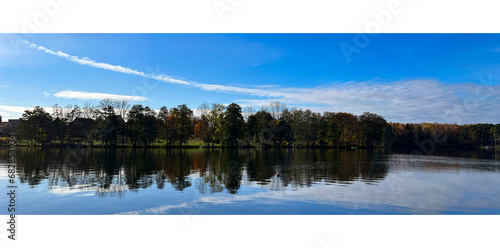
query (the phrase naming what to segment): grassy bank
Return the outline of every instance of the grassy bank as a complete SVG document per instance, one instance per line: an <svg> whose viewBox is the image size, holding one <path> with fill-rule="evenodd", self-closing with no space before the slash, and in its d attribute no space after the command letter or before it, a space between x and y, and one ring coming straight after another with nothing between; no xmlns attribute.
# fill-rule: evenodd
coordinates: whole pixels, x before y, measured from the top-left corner
<svg viewBox="0 0 500 248"><path fill-rule="evenodd" d="M321 146L317 145L307 146L273 146L269 145L263 146L252 144L254 145L241 145L237 147L230 147L219 144L208 144L200 140L194 139L190 139L184 145L177 144L167 147L165 141L158 141L153 143L149 146L136 146L135 148L180 148L184 149L195 148L204 148L208 149L213 148L281 148L299 148L322 149L363 149L384 148L407 149L412 150L418 148L391 146L393 147L385 146L372 147L354 146ZM96 148L134 148L134 146L130 143L124 143L123 145L119 142L115 145L106 145L105 143L97 141L92 144L87 143L79 144L62 144L58 142L53 142L42 147L64 148L71 147L76 147L87 148L91 147ZM8 147L9 137L0 137L0 147ZM34 146L23 140L17 140L17 147L32 147ZM444 146L438 148L448 148L455 149L466 148L464 147L452 147ZM500 149L500 146L490 146L489 149ZM483 147L473 146L475 147L466 147L469 148L485 148ZM41 147L39 144L34 147Z"/></svg>

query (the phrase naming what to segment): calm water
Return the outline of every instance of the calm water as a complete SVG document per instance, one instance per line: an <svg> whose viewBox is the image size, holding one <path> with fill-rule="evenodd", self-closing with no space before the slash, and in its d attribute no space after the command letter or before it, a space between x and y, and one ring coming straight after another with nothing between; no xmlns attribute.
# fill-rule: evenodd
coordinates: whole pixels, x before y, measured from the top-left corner
<svg viewBox="0 0 500 248"><path fill-rule="evenodd" d="M18 148L18 165L16 177L18 214L500 214L500 151L491 150L439 151L432 155L413 155L380 149L376 150L355 150L273 149L214 150L202 149L138 149L54 149ZM0 148L0 187L7 192L6 148ZM1 197L0 206L8 206L6 197ZM0 207L0 214L7 214L7 207ZM278 170L282 177L275 177Z"/></svg>

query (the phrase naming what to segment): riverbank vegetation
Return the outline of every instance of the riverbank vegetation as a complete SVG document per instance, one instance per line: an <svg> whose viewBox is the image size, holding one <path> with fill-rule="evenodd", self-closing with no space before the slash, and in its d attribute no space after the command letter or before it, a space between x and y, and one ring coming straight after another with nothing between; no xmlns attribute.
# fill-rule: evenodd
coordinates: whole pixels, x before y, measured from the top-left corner
<svg viewBox="0 0 500 248"><path fill-rule="evenodd" d="M15 132L20 144L31 146L60 146L73 145L111 147L258 147L400 147L408 148L429 146L454 147L498 146L500 137L500 124L476 124L466 125L431 123L409 124L387 122L382 116L366 112L359 116L350 113L338 112L317 113L310 110L291 109L277 101L256 111L249 107L242 109L237 103L226 105L215 103L210 105L204 104L199 107L196 114L184 104L170 108L164 107L156 111L145 105L131 105L126 101L117 101L105 99L98 105L86 104L82 107L70 105L63 108L56 104L51 114L38 106L31 110L26 110L20 120Z"/></svg>

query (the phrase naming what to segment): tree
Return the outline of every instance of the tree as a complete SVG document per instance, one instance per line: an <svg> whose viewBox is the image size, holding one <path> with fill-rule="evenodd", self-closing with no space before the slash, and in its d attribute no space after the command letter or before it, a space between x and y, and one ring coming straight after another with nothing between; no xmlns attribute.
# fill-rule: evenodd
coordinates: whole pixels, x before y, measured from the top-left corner
<svg viewBox="0 0 500 248"><path fill-rule="evenodd" d="M77 105L73 105L69 104L63 109L63 113L65 121L69 123L70 122L74 120L76 118L81 117L82 113L82 112L79 106Z"/></svg>
<svg viewBox="0 0 500 248"><path fill-rule="evenodd" d="M64 117L63 110L57 103L53 107L53 111L52 115L53 123L52 122L55 137L58 139L60 144L63 144L67 134L68 130L67 122L66 122Z"/></svg>
<svg viewBox="0 0 500 248"><path fill-rule="evenodd" d="M157 138L158 132L157 122L156 115L155 111L148 106L144 107L141 104L132 106L132 107L128 113L127 133L132 143L133 147L137 147L139 143L141 143L146 146L150 146L153 141Z"/></svg>
<svg viewBox="0 0 500 248"><path fill-rule="evenodd" d="M201 104L198 108L198 110L200 114L200 116L208 116L209 112L210 112L210 108L208 104L206 103Z"/></svg>
<svg viewBox="0 0 500 248"><path fill-rule="evenodd" d="M274 101L276 102L271 102L269 106L270 112L273 118L277 119L281 118L283 110L284 110L287 108L286 105L278 101Z"/></svg>
<svg viewBox="0 0 500 248"><path fill-rule="evenodd" d="M155 141L158 136L158 131L156 115L155 111L148 106L146 106L143 111L144 115L143 114L143 119L144 131L141 136L140 135L143 144L148 147L149 146Z"/></svg>
<svg viewBox="0 0 500 248"><path fill-rule="evenodd" d="M209 131L209 125L207 117L204 115L202 115L200 120L198 121L194 127L194 137L198 139L203 140L204 143L208 144L211 142L211 138L212 138Z"/></svg>
<svg viewBox="0 0 500 248"><path fill-rule="evenodd" d="M110 99L105 99L100 102L100 106L102 111L102 115L99 120L99 133L102 140L107 147L109 143L114 146L115 146L117 142L117 136L119 132L121 116L116 115L115 106L115 102Z"/></svg>
<svg viewBox="0 0 500 248"><path fill-rule="evenodd" d="M328 145L333 145L335 146L339 145L340 139L342 134L342 130L339 129L340 124L338 123L338 119L335 113L327 112L325 112L323 116L324 122L325 133L324 135L325 139L325 143Z"/></svg>
<svg viewBox="0 0 500 248"><path fill-rule="evenodd" d="M248 122L249 117L255 114L254 111L253 107L250 105L247 106L242 109L242 114L246 122L247 120Z"/></svg>
<svg viewBox="0 0 500 248"><path fill-rule="evenodd" d="M413 125L406 123L408 124L404 125L403 140L403 146L405 146L407 148L414 146L415 142Z"/></svg>
<svg viewBox="0 0 500 248"><path fill-rule="evenodd" d="M43 146L51 142L55 137L54 132L54 128L52 124L52 118L49 113L45 112L44 108L37 106L32 110L26 110L23 114L18 126L17 135L24 139L31 141L33 145L38 144Z"/></svg>
<svg viewBox="0 0 500 248"><path fill-rule="evenodd" d="M471 125L469 130L471 138L473 142L473 144L477 146L488 145L492 144L490 132L493 125L491 124L474 124L476 125Z"/></svg>
<svg viewBox="0 0 500 248"><path fill-rule="evenodd" d="M128 100L122 100L120 101L116 101L114 102L114 106L118 114L125 122L127 117L128 111L129 111L131 106Z"/></svg>
<svg viewBox="0 0 500 248"><path fill-rule="evenodd" d="M494 137L494 145L497 146L497 141L500 136L500 124L495 124L497 125L492 126L490 130L490 133L492 133Z"/></svg>
<svg viewBox="0 0 500 248"><path fill-rule="evenodd" d="M271 114L263 110L259 110L254 116L256 121L256 125L252 124L253 132L256 136L253 138L256 140L260 143L261 146L265 146L269 143L274 141L274 133L275 121L276 121L272 116Z"/></svg>
<svg viewBox="0 0 500 248"><path fill-rule="evenodd" d="M183 105L178 105L177 108L173 108L171 111L171 115L175 118L175 128L177 136L177 140L178 140L181 146L185 143L186 143L188 139L192 137L193 131L193 126L191 120L193 116L193 112L192 110L188 108L186 104L181 104Z"/></svg>
<svg viewBox="0 0 500 248"><path fill-rule="evenodd" d="M127 116L131 106L128 100L123 100L119 101L115 101L115 108L117 112L118 118L118 130L117 134L119 135L121 140L122 146L125 144L126 138L126 123Z"/></svg>
<svg viewBox="0 0 500 248"><path fill-rule="evenodd" d="M170 145L169 144L168 142L169 138L169 131L167 128L167 121L169 117L170 114L168 109L166 106L162 106L159 111L157 116L158 122L158 134L159 138L165 140L166 142L166 146Z"/></svg>
<svg viewBox="0 0 500 248"><path fill-rule="evenodd" d="M286 143L287 147L291 145L293 141L293 134L292 129L289 123L282 116L280 119L275 122L275 126L274 130L275 140L274 138L275 145Z"/></svg>
<svg viewBox="0 0 500 248"><path fill-rule="evenodd" d="M285 118L291 126L293 131L294 140L297 146L308 146L315 145L318 139L318 130L320 127L320 114L315 113L310 110L302 111L304 110L293 110L290 114L284 113Z"/></svg>
<svg viewBox="0 0 500 248"><path fill-rule="evenodd" d="M237 146L239 141L237 141L243 137L244 126L245 124L241 112L241 108L238 104L232 103L226 108L222 122L222 128L223 132L222 139L223 144L227 146L233 147Z"/></svg>
<svg viewBox="0 0 500 248"><path fill-rule="evenodd" d="M102 123L101 128L101 138L107 147L109 143L110 144L114 147L117 143L118 129L119 131L121 117L113 113L105 117L105 118Z"/></svg>
<svg viewBox="0 0 500 248"><path fill-rule="evenodd" d="M183 145L193 136L212 146L216 143L234 147L240 144L259 145L263 147L272 145L276 147L285 146L361 146L371 147L383 145L410 148L418 148L420 142L432 140L436 146L445 147L481 146L498 145L500 137L500 124L470 124L466 125L431 123L414 124L410 123L389 123L381 116L367 112L359 116L349 113L336 113L326 112L322 115L310 110L287 109L285 105L275 101L254 114L251 108L246 109L247 118L243 118L241 106L233 103L226 108L223 104L213 103L209 109L208 104L202 104L198 109L201 116L195 117L192 110L183 104L171 109L162 106L158 114L148 106L135 105L129 110L129 102L104 99L96 106L86 103L82 109L77 105L68 105L64 108L54 104L52 114L46 113L44 109L39 107L24 112L19 124L8 124L8 128L14 130L19 138L26 140L29 145L46 145L54 141L58 144L72 144L86 142L93 144L94 139L99 139L107 146L117 144L119 135L123 146L129 138L134 148L141 145L149 146L160 137L168 148L176 144Z"/></svg>
<svg viewBox="0 0 500 248"><path fill-rule="evenodd" d="M384 118L376 114L365 112L359 117L361 133L364 140L365 145L369 147L373 147L375 145L380 145L382 141L383 135L388 122Z"/></svg>
<svg viewBox="0 0 500 248"><path fill-rule="evenodd" d="M394 138L395 136L391 125L389 123L385 128L384 133L382 138L382 142L384 145L385 146L392 146L394 143Z"/></svg>
<svg viewBox="0 0 500 248"><path fill-rule="evenodd" d="M78 118L69 124L69 125L72 131L71 136L75 138L78 143L83 142L87 142L91 144L93 144L95 136L99 133L96 127L95 122L93 119L89 118Z"/></svg>
<svg viewBox="0 0 500 248"><path fill-rule="evenodd" d="M213 103L212 106L211 110L208 115L207 117L209 124L209 131L212 138L211 137L212 146L214 146L214 143L218 143L221 141L222 133L223 133L222 126L222 120L224 116L224 112L225 108L223 104Z"/></svg>
<svg viewBox="0 0 500 248"><path fill-rule="evenodd" d="M319 113L315 113L308 109L304 111L304 120L303 118L302 128L304 132L304 136L305 140L307 146L311 146L316 144L318 140L318 130L320 130L320 117L321 117Z"/></svg>
<svg viewBox="0 0 500 248"><path fill-rule="evenodd" d="M247 120L245 133L246 137L248 143L251 143L256 142L258 135L259 131L258 126L258 121L255 115L250 115Z"/></svg>

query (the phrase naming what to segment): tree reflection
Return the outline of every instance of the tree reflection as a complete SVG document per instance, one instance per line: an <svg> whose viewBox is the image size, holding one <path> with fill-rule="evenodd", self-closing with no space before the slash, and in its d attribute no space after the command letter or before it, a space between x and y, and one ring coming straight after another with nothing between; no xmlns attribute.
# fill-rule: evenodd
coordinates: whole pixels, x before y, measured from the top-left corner
<svg viewBox="0 0 500 248"><path fill-rule="evenodd" d="M33 187L42 183L46 183L50 190L69 191L93 191L100 197L116 196L123 197L125 192L154 187L159 189L170 188L180 191L192 186L202 194L211 194L221 192L237 194L243 183L257 187L266 187L272 190L280 190L286 187L310 187L318 183L351 184L354 180L372 184L384 179L389 172L388 151L380 149L375 150L301 149L143 149L128 149L68 148L64 149L44 148L22 148L17 149L18 177L20 181ZM497 151L475 152L469 151L471 157L498 157ZM492 168L478 166L473 169L491 170ZM281 173L280 179L275 176L277 171ZM0 153L6 153L1 148Z"/></svg>

